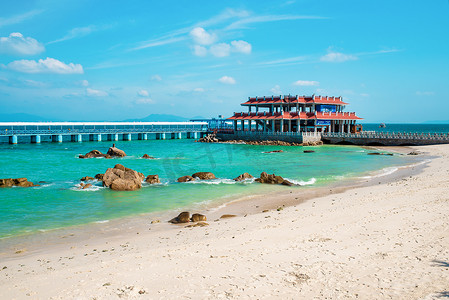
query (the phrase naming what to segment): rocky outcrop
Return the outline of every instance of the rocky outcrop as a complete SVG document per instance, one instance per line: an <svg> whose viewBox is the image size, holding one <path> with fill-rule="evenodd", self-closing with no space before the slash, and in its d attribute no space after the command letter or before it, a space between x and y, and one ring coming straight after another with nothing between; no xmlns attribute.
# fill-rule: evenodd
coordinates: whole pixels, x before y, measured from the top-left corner
<svg viewBox="0 0 449 300"><path fill-rule="evenodd" d="M209 224L205 222L198 222L198 223L185 226L187 228L198 227L202 227L209 226Z"/></svg>
<svg viewBox="0 0 449 300"><path fill-rule="evenodd" d="M207 221L207 220L206 216L201 214L195 213L196 214L192 214L192 216L190 220L193 222Z"/></svg>
<svg viewBox="0 0 449 300"><path fill-rule="evenodd" d="M287 180L286 180L280 176L278 176L274 174L267 174L266 172L262 172L259 179L258 177L256 180L257 182L267 184L280 184L290 186L294 185L293 184Z"/></svg>
<svg viewBox="0 0 449 300"><path fill-rule="evenodd" d="M112 190L123 191L131 191L136 190L141 188L143 179L145 178L143 174L131 169L127 168L120 164L116 164L114 168L108 168L103 177L103 186L111 188Z"/></svg>
<svg viewBox="0 0 449 300"><path fill-rule="evenodd" d="M316 151L312 150L304 150L303 153L313 153Z"/></svg>
<svg viewBox="0 0 449 300"><path fill-rule="evenodd" d="M104 174L98 173L100 174L96 174L95 176L95 180L96 179L99 181L103 181Z"/></svg>
<svg viewBox="0 0 449 300"><path fill-rule="evenodd" d="M374 152L370 152L366 154L369 155L384 155L393 156L393 153L386 153Z"/></svg>
<svg viewBox="0 0 449 300"><path fill-rule="evenodd" d="M421 153L414 151L411 152L406 155L414 155L412 156L417 155L418 155Z"/></svg>
<svg viewBox="0 0 449 300"><path fill-rule="evenodd" d="M84 185L83 184L82 189L86 189L92 187L92 184L89 183Z"/></svg>
<svg viewBox="0 0 449 300"><path fill-rule="evenodd" d="M155 157L151 156L147 155L149 154L145 154L141 157L144 159L157 159Z"/></svg>
<svg viewBox="0 0 449 300"><path fill-rule="evenodd" d="M263 152L264 153L281 153L285 151L282 150L275 150L271 151Z"/></svg>
<svg viewBox="0 0 449 300"><path fill-rule="evenodd" d="M176 217L170 220L169 222L175 224L183 223L187 223L190 222L190 213L188 212L182 212Z"/></svg>
<svg viewBox="0 0 449 300"><path fill-rule="evenodd" d="M221 216L220 219L224 219L236 217L236 215L230 214L225 214Z"/></svg>
<svg viewBox="0 0 449 300"><path fill-rule="evenodd" d="M107 154L111 156L112 157L125 157L126 155L126 153L124 151L119 149L114 146L109 148Z"/></svg>
<svg viewBox="0 0 449 300"><path fill-rule="evenodd" d="M177 179L177 182L186 182L193 181L196 179L191 176L185 175L187 176L183 176Z"/></svg>
<svg viewBox="0 0 449 300"><path fill-rule="evenodd" d="M104 154L98 150L93 150L83 155L79 155L79 158L83 158L81 159L88 158L96 158L100 157L107 158L112 158L112 156L108 154Z"/></svg>
<svg viewBox="0 0 449 300"><path fill-rule="evenodd" d="M147 183L151 184L155 184L160 183L160 180L158 175L148 175L145 180Z"/></svg>
<svg viewBox="0 0 449 300"><path fill-rule="evenodd" d="M197 142L210 143L214 143L219 142L219 140L216 135L217 134L209 134L205 136L196 141Z"/></svg>
<svg viewBox="0 0 449 300"><path fill-rule="evenodd" d="M94 178L89 176L84 176L86 177L83 177L79 180L81 181L85 181L94 180Z"/></svg>
<svg viewBox="0 0 449 300"><path fill-rule="evenodd" d="M227 140L229 141L225 141L225 143L238 144L259 145L280 146L316 146L323 145L323 142L321 141L308 142L300 143L281 141L270 140L260 141L254 141L234 140Z"/></svg>
<svg viewBox="0 0 449 300"><path fill-rule="evenodd" d="M253 176L248 173L244 172L246 173L244 173L233 179L235 181L242 181L248 179L254 178Z"/></svg>
<svg viewBox="0 0 449 300"><path fill-rule="evenodd" d="M15 186L24 187L29 187L38 186L40 185L36 185L31 182L28 181L27 178L14 178L16 179L10 178L6 178L8 179L0 179L0 188L3 187L11 187Z"/></svg>
<svg viewBox="0 0 449 300"><path fill-rule="evenodd" d="M192 175L191 177L200 179L201 180L217 179L213 173L209 172L198 172L193 174Z"/></svg>

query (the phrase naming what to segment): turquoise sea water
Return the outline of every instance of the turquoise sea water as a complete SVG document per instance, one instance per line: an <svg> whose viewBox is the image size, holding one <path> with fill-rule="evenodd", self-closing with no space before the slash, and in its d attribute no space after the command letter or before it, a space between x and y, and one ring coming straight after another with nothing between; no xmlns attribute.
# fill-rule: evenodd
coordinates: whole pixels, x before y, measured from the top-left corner
<svg viewBox="0 0 449 300"><path fill-rule="evenodd" d="M199 203L228 200L250 194L259 194L288 189L300 189L328 184L344 177L360 176L374 170L406 164L407 156L371 156L366 154L369 150L353 146L292 147L196 143L192 140L150 140L144 141L116 142L116 146L128 154L126 158L108 159L79 159L77 155L86 153L94 149L106 152L111 142L21 144L17 145L0 144L0 178L27 177L29 181L36 183L43 181L40 187L24 188L17 187L0 189L0 237L13 236L38 231L105 220L138 214L187 207ZM103 173L117 162L145 174L158 174L163 184L150 186L145 184L141 190L130 192L119 192L101 187L101 183L95 182L94 187L86 190L79 190L77 186L81 177ZM283 176L301 185L293 187L266 185L248 182L244 183L235 183L232 179L244 172L257 176L263 171ZM177 183L176 178L185 175L190 175L199 171L211 171L217 176L217 180L192 183ZM159 159L149 160L139 158L146 153ZM262 151L283 150L283 153L262 153ZM314 149L316 153L302 153L306 149Z"/></svg>

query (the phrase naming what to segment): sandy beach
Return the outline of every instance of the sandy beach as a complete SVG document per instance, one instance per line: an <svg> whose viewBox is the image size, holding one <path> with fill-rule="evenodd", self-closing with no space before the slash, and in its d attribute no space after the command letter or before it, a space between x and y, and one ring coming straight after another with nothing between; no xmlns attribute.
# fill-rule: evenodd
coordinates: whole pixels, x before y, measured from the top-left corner
<svg viewBox="0 0 449 300"><path fill-rule="evenodd" d="M287 195L273 196L245 201L206 213L209 226L188 228L183 225L172 225L165 222L165 216L160 217L161 223L149 224L152 220L125 228L114 234L91 233L88 238L65 232L58 239L58 243L42 244L37 248L18 245L0 253L0 299L263 299L436 299L449 297L449 145L415 147L412 149L437 157L428 163L418 172L412 168L388 180L379 179L377 184L337 191L290 206L303 192L298 189ZM223 213L237 213L237 217L218 220Z"/></svg>

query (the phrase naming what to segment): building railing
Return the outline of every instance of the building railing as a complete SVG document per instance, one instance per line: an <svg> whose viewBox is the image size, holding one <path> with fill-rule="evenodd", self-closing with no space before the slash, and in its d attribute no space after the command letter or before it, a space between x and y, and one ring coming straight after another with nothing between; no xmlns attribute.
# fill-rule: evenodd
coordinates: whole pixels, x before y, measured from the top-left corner
<svg viewBox="0 0 449 300"><path fill-rule="evenodd" d="M449 141L449 133L430 133L408 132L362 132L360 133L324 133L321 135L325 138L366 138L377 139L375 138L382 139L408 139L439 140L445 140Z"/></svg>
<svg viewBox="0 0 449 300"><path fill-rule="evenodd" d="M183 132L204 132L208 129L204 127L199 127L195 128L193 127L191 128L138 128L116 129L61 129L39 130L0 130L0 136L25 135L65 135L88 134L117 134L140 133L164 133L168 132L172 133Z"/></svg>

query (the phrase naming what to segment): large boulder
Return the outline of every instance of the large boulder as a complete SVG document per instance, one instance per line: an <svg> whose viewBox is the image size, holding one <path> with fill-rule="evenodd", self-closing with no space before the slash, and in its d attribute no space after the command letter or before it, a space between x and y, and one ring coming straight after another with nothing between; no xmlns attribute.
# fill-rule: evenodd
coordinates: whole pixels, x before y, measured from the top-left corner
<svg viewBox="0 0 449 300"><path fill-rule="evenodd" d="M207 221L207 220L206 216L201 214L195 213L196 214L192 214L191 221L194 222Z"/></svg>
<svg viewBox="0 0 449 300"><path fill-rule="evenodd" d="M112 190L123 191L131 191L136 190L141 188L142 184L142 180L145 178L143 174L131 169L125 167L122 165L118 164L113 168L108 168L103 177L103 186L111 188Z"/></svg>
<svg viewBox="0 0 449 300"><path fill-rule="evenodd" d="M285 180L280 176L278 176L274 174L267 174L266 172L262 172L259 179L258 177L256 180L257 182L269 184L283 184L281 183Z"/></svg>
<svg viewBox="0 0 449 300"><path fill-rule="evenodd" d="M280 176L278 176L274 174L267 174L266 172L262 172L259 179L258 177L256 180L256 181L260 183L271 184L280 184L288 186L293 186L294 184L287 180L286 180Z"/></svg>
<svg viewBox="0 0 449 300"><path fill-rule="evenodd" d="M158 175L148 175L145 180L147 183L152 184L160 183L160 180Z"/></svg>
<svg viewBox="0 0 449 300"><path fill-rule="evenodd" d="M79 155L79 158L96 158L100 157L107 158L111 158L111 155L107 154L104 154L98 150L93 150L83 155Z"/></svg>
<svg viewBox="0 0 449 300"><path fill-rule="evenodd" d="M254 178L253 176L248 173L244 172L246 173L244 173L235 178L234 177L234 181L242 181L248 179Z"/></svg>
<svg viewBox="0 0 449 300"><path fill-rule="evenodd" d="M112 157L125 157L126 155L126 154L123 150L119 149L114 146L109 148L107 154L111 156Z"/></svg>
<svg viewBox="0 0 449 300"><path fill-rule="evenodd" d="M190 213L188 212L183 212L178 215L178 216L174 218L169 221L170 222L174 224L182 223L186 223L190 222Z"/></svg>
<svg viewBox="0 0 449 300"><path fill-rule="evenodd" d="M196 179L191 176L185 175L187 176L183 176L177 179L177 182L186 182L193 181Z"/></svg>
<svg viewBox="0 0 449 300"><path fill-rule="evenodd" d="M209 172L197 172L192 175L193 178L197 178L201 180L216 179L215 175L213 173Z"/></svg>
<svg viewBox="0 0 449 300"><path fill-rule="evenodd" d="M16 179L10 178L6 178L8 179L0 179L0 187L10 187L14 186L27 187L38 186L40 185L36 185L31 182L28 181L27 178L14 178Z"/></svg>
<svg viewBox="0 0 449 300"><path fill-rule="evenodd" d="M141 157L144 159L157 159L155 157L151 156L147 155L149 154L145 154Z"/></svg>

